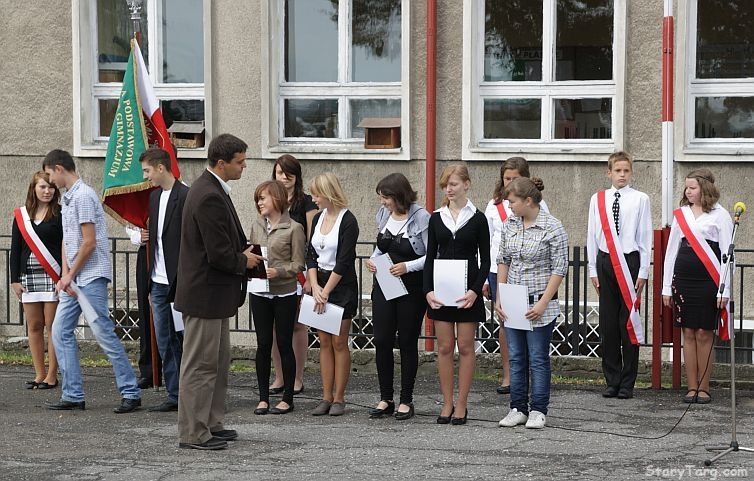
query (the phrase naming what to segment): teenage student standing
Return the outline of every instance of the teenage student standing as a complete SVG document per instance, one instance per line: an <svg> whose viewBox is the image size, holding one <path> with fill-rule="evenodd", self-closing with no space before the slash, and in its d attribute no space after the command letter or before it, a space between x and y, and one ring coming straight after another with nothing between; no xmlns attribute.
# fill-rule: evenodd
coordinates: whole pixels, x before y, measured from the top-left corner
<svg viewBox="0 0 754 481"><path fill-rule="evenodd" d="M497 284L497 265L496 260L498 256L502 233L504 226L508 219L513 214L509 206L509 201L504 198L504 190L513 179L521 177L530 178L529 164L524 157L511 157L502 164L500 171L500 175L493 193L493 198L489 201L485 210L485 215L487 219L490 233L490 252L491 264L488 279L483 288L483 295L492 301L493 306L496 300ZM499 342L503 371L503 377L502 384L496 389L499 394L506 394L510 392L510 381L509 360L505 329L501 326L498 331ZM539 207L549 214L549 209L543 199Z"/></svg>
<svg viewBox="0 0 754 481"><path fill-rule="evenodd" d="M396 420L406 420L414 416L413 392L418 364L418 342L426 306L422 287L428 228L430 214L416 203L416 193L405 176L400 173L393 173L382 179L375 188L382 204L376 216L377 228L377 245L371 257L388 254L393 266L389 268L390 274L400 278L407 291L405 295L387 300L379 283L375 280L372 293L373 320L377 367L381 399L377 406L370 410L370 418L376 418L392 415L395 410L393 395L393 383L394 371L393 348L398 333L401 361L401 381L400 404L395 415ZM373 260L369 259L366 264L369 272L376 272L377 268Z"/></svg>
<svg viewBox="0 0 754 481"><path fill-rule="evenodd" d="M350 372L351 360L348 344L351 320L356 313L358 298L358 287L355 267L356 251L359 229L356 218L347 208L347 201L337 177L331 173L317 175L312 181L310 187L314 201L322 211L313 218L313 227L306 255L307 274L311 285L316 310L323 313L328 303L344 308L339 336L322 331L318 332L320 347L320 368L323 387L323 398L311 413L316 416L326 415L339 416L345 413L345 391Z"/></svg>
<svg viewBox="0 0 754 481"><path fill-rule="evenodd" d="M626 152L616 152L609 156L607 175L612 184L610 188L593 195L590 202L587 239L588 268L592 283L599 295L599 323L602 352L602 365L607 387L603 393L603 397L615 397L627 399L632 397L638 368L639 346L644 339L639 311L639 301L648 276L652 237L651 215L649 196L629 186L632 173L632 160Z"/></svg>
<svg viewBox="0 0 754 481"><path fill-rule="evenodd" d="M443 405L436 423L460 425L466 423L468 411L467 403L475 366L475 336L479 322L484 321L485 313L481 292L490 268L489 228L485 217L468 198L468 192L471 184L467 166L458 164L445 167L439 183L446 197L441 208L432 214L429 222L427 248L423 283L424 291L429 307L426 315L433 320L438 343L438 370L443 398ZM455 259L467 261L467 292L457 302L457 306L445 306L435 297L434 272L436 259ZM459 354L458 397L454 406L453 392L454 388L454 348L457 343Z"/></svg>
<svg viewBox="0 0 754 481"><path fill-rule="evenodd" d="M551 373L549 347L555 322L560 313L557 291L568 269L568 236L560 221L542 210L540 206L542 185L524 177L512 181L506 189L506 196L515 215L505 226L498 258L498 282L527 286L529 309L525 315L532 330L525 330L505 326L509 350L511 376L510 411L498 424L504 427L512 427L525 423L527 428L543 428L546 423L550 395ZM499 297L496 303L496 312L504 323L508 320ZM529 402L529 388L531 384L531 402Z"/></svg>
<svg viewBox="0 0 754 481"><path fill-rule="evenodd" d="M727 341L729 321L728 302L730 295L730 271L725 283L724 293L719 294L719 285L721 274L721 253L728 251L732 238L733 224L728 211L717 202L720 195L712 172L707 169L697 169L686 175L684 193L680 202L681 207L675 210L665 258L662 296L665 307L674 306L675 315L683 330L684 339L683 348L688 387L684 402L705 404L711 402L709 381L712 368L712 353L715 329L719 327L718 336Z"/></svg>
<svg viewBox="0 0 754 481"><path fill-rule="evenodd" d="M257 335L258 349L256 359L256 367L260 398L255 414L284 414L292 411L296 362L292 342L299 300L297 293L297 274L304 270L304 254L306 239L303 226L291 219L288 213L288 198L286 190L281 181L269 180L257 186L254 196L258 215L250 230L250 242L266 249L267 265L266 269L267 281L259 290L252 288L250 302ZM284 385L283 398L275 407L270 408L269 395L270 360L273 343L273 330L281 359L282 377Z"/></svg>

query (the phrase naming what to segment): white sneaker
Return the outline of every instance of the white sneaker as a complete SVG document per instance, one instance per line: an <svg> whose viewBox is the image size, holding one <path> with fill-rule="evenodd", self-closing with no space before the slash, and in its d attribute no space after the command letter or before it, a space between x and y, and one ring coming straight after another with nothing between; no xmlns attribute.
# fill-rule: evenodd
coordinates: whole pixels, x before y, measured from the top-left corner
<svg viewBox="0 0 754 481"><path fill-rule="evenodd" d="M540 429L545 427L546 423L546 416L542 413L538 411L531 411L528 417L525 427L532 429Z"/></svg>
<svg viewBox="0 0 754 481"><path fill-rule="evenodd" d="M512 408L506 416L506 417L499 421L499 426L504 427L515 427L515 426L527 423L527 416L519 411L515 408Z"/></svg>

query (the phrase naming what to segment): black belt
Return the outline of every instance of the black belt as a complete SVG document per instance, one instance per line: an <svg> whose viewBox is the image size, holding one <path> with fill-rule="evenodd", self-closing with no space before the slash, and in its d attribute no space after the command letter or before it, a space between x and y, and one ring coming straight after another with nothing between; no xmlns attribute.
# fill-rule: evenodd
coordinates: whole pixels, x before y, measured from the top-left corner
<svg viewBox="0 0 754 481"><path fill-rule="evenodd" d="M539 295L529 295L528 302L529 300L529 304L533 304L539 300L542 296L541 294ZM551 298L551 302L553 300L558 300L558 293L556 292L554 296Z"/></svg>

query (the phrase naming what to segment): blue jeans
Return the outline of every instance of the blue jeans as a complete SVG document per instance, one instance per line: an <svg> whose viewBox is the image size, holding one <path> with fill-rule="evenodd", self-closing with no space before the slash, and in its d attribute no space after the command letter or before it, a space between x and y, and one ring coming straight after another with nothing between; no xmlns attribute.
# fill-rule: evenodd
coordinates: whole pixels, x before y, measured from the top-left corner
<svg viewBox="0 0 754 481"><path fill-rule="evenodd" d="M169 291L169 285L153 282L150 295L152 307L156 341L162 362L163 375L168 396L168 400L177 403L178 401L180 368L182 353L182 334L175 331L172 314L172 310L167 298Z"/></svg>
<svg viewBox="0 0 754 481"><path fill-rule="evenodd" d="M115 374L116 384L123 398L132 399L140 399L140 393L135 374L122 344L115 333L114 325L109 316L108 303L108 279L98 278L85 285L79 287L91 304L98 316L94 322L90 322L89 326L98 343L111 362ZM62 401L80 402L84 400L83 382L79 358L79 352L75 332L81 312L77 299L62 291L52 328L53 340L62 378Z"/></svg>
<svg viewBox="0 0 754 481"><path fill-rule="evenodd" d="M554 319L548 326L535 327L533 331L528 331L509 328L505 328L510 360L510 407L528 415L530 410L547 414L550 396L551 370L549 351L549 346L555 323ZM531 380L531 404L529 407L529 371Z"/></svg>

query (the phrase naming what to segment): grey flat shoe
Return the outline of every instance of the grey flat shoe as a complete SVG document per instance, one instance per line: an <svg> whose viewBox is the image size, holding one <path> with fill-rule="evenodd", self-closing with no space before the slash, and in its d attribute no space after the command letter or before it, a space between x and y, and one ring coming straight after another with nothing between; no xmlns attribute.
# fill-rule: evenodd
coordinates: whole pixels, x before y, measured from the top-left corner
<svg viewBox="0 0 754 481"><path fill-rule="evenodd" d="M344 414L345 412L345 402L334 402L331 406L329 411L329 415L332 416L340 416Z"/></svg>
<svg viewBox="0 0 754 481"><path fill-rule="evenodd" d="M321 400L311 413L311 415L316 416L321 416L325 415L329 413L333 404L332 402L325 400Z"/></svg>

